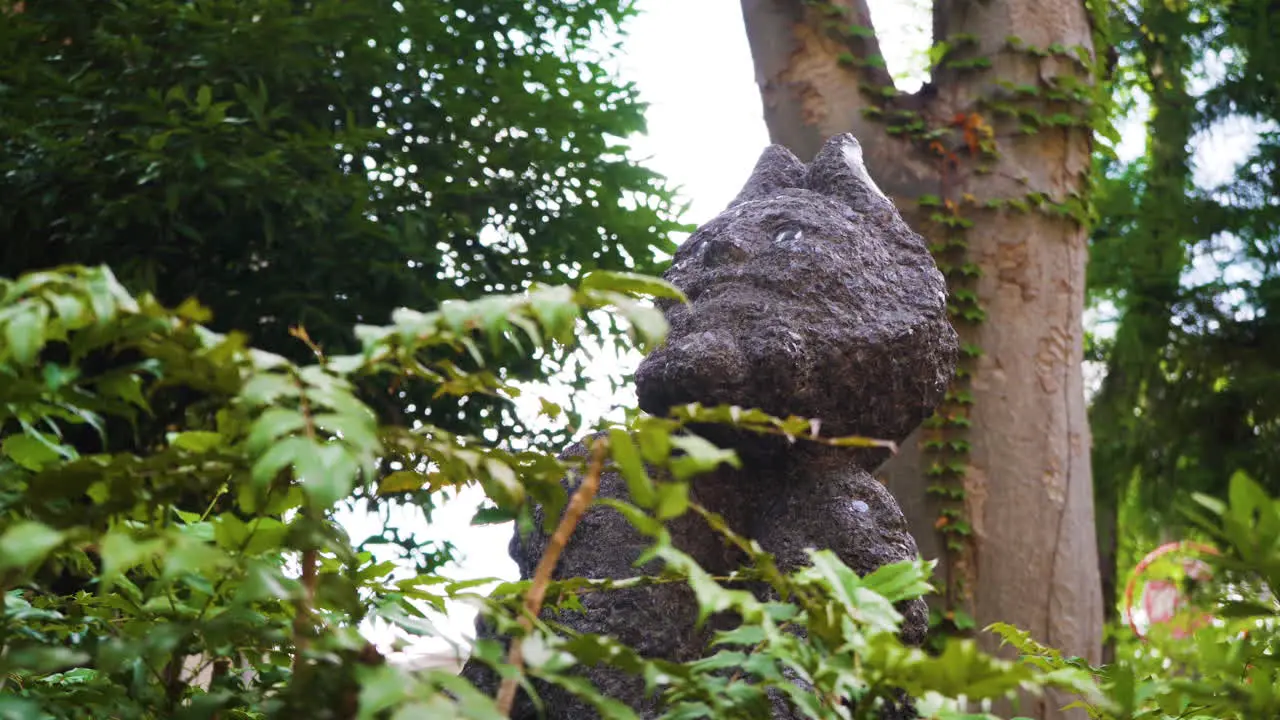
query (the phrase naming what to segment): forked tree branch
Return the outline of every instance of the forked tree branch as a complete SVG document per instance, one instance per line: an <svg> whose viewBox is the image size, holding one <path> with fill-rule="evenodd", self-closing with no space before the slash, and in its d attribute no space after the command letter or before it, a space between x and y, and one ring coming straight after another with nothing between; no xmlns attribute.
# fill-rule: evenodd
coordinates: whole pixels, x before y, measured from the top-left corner
<svg viewBox="0 0 1280 720"><path fill-rule="evenodd" d="M817 3L798 0L742 0L741 6L771 142L785 146L807 163L829 137L850 131L863 142L864 161L882 189L892 197L902 198L937 192L935 163L913 148L909 140L886 133L883 119L886 112L903 112L925 115L935 113L933 88L913 94L897 93L883 59L866 0L831 0Z"/></svg>
<svg viewBox="0 0 1280 720"><path fill-rule="evenodd" d="M875 88L892 88L893 83L884 63L865 0L834 0L814 4L798 0L742 0L741 7L772 142L787 146L804 162L811 160L827 137L847 131L866 138L873 126L862 112L874 105Z"/></svg>

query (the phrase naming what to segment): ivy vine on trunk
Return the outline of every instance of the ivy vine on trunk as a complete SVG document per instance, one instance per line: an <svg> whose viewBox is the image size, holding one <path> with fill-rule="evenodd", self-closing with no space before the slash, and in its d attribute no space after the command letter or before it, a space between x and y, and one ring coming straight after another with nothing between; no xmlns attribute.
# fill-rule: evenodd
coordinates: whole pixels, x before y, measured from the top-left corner
<svg viewBox="0 0 1280 720"><path fill-rule="evenodd" d="M956 630L1004 619L1074 656L1098 658L1103 616L1095 538L1090 447L1081 369L1089 183L1093 133L1107 118L1095 78L1099 75L1091 10L1080 0L1046 2L943 0L934 3L932 81L912 95L896 91L883 61L867 5L861 0L743 0L743 11L771 139L809 158L826 136L851 131L863 141L869 168L912 226L929 239L950 285L952 316L967 350L946 405L880 472L902 504L925 557L940 558L945 590L937 611ZM1038 717L1061 717L1052 700L1038 700L1022 710Z"/></svg>

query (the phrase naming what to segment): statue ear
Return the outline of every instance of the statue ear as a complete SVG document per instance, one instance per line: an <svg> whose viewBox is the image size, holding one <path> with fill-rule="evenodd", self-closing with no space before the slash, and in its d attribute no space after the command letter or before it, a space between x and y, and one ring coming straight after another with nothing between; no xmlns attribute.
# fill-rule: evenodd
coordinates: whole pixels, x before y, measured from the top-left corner
<svg viewBox="0 0 1280 720"><path fill-rule="evenodd" d="M729 208L751 201L768 198L783 189L804 187L806 167L792 152L780 145L771 145L765 149L743 188L734 200L730 203Z"/></svg>
<svg viewBox="0 0 1280 720"><path fill-rule="evenodd" d="M857 211L866 214L875 214L893 210L893 205L871 178L864 163L861 145L851 133L843 133L829 139L808 168L804 186L808 189L844 202Z"/></svg>

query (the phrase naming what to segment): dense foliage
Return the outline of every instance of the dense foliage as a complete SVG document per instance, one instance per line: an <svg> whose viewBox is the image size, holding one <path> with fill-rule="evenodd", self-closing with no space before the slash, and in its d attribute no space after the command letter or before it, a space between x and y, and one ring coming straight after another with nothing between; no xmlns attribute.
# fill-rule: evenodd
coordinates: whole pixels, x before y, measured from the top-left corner
<svg viewBox="0 0 1280 720"><path fill-rule="evenodd" d="M648 272L672 245L665 235L674 228L672 197L658 177L626 159L624 139L645 127L636 91L606 69L607 37L634 10L630 1L555 2L422 0L147 0L101 3L0 1L0 273L9 276L68 263L109 264L125 286L174 305L193 295L212 309L215 329L246 332L256 346L303 361L310 352L288 337L288 327L303 323L316 344L337 354L359 347L349 330L357 322L384 322L395 307L433 308L445 299L519 290L529 284L570 282L593 268ZM459 429L476 430L490 403L479 397L466 407L416 396L418 411ZM537 377L547 369L535 359L510 356L510 371ZM403 410L409 399L378 406L383 413ZM519 427L510 418L493 426L511 433Z"/></svg>
<svg viewBox="0 0 1280 720"><path fill-rule="evenodd" d="M864 443L859 439L814 438L809 421L725 408L684 407L671 419L643 417L606 435L607 462L628 478L635 504L608 501L654 541L650 554L666 565L660 578L619 581L572 579L539 588L558 607L573 608L579 595L642 582L688 582L705 616L720 613L724 628L706 659L680 664L647 660L610 637L574 636L545 622L519 623L531 582L503 584L488 600L434 572L405 574L359 550L333 518L333 507L363 486L381 501L400 493L479 483L491 501L476 520L515 513L528 523L528 497L547 504L552 524L565 506L564 472L599 473L539 452L508 452L429 424L410 428L381 421L354 393L353 381L366 373L416 374L451 396L512 392L491 362L501 345L574 347L585 310L605 307L628 323L641 347L652 346L666 332L662 315L636 295L680 296L671 286L641 276L593 273L578 288L541 286L525 293L449 303L434 312L398 311L389 326L358 326L361 352L296 364L201 327L194 304L170 311L148 296L134 297L105 269L70 268L0 281L0 428L0 716L10 718L167 717L502 718L496 703L447 670L411 672L388 662L359 632L360 621L377 616L416 636L437 635L422 611L458 597L484 603L497 626L524 636L524 663L513 666L497 644L482 643L475 652L509 677L557 682L590 699L607 719L636 717L573 674L575 666L603 662L643 676L669 702L668 718L762 718L775 694L811 718L875 718L877 704L906 689L927 718L988 718L963 712L964 703L1052 687L1078 697L1098 718L1258 718L1280 713L1280 666L1274 657L1276 599L1247 589L1280 582L1280 504L1242 475L1233 482L1228 504L1202 498L1204 526L1226 549L1218 564L1229 591L1205 590L1224 622L1186 642L1162 641L1169 668L1153 663L1149 652L1110 668L1091 668L1042 647L1013 628L996 628L1025 652L1017 663L984 656L971 640L951 642L937 657L901 645L893 602L926 592L929 567L920 561L891 565L861 578L825 550L812 552L812 567L782 574L759 546L705 515L750 561L733 577L712 577L671 544L661 521L702 509L688 499L687 479L736 457L686 430L688 422L734 422L746 430L788 434L800 442ZM106 440L184 388L201 398L160 444L135 450L86 452L64 442L66 432L84 425ZM92 575L88 587L59 593L56 579L69 566ZM224 509L184 505L191 490L232 499ZM375 471L379 456L403 462L397 472L381 479ZM452 360L466 354L487 367L466 372Z"/></svg>
<svg viewBox="0 0 1280 720"><path fill-rule="evenodd" d="M1107 377L1092 410L1099 504L1114 507L1133 491L1144 511L1128 519L1139 523L1147 513L1163 521L1176 520L1164 498L1177 491L1225 492L1226 480L1244 470L1274 492L1280 488L1280 213L1277 164L1280 160L1280 67L1273 49L1280 40L1280 22L1270 1L1210 0L1178 3L1145 2L1116 5L1110 28L1120 54L1116 86L1135 116L1145 113L1146 149L1134 162L1108 161L1098 194L1100 220L1091 246L1090 285L1094 301L1114 306L1114 338L1098 343L1096 357L1107 363ZM1248 153L1224 182L1212 177L1226 159L1208 153L1196 159L1193 150L1227 138L1243 142Z"/></svg>
<svg viewBox="0 0 1280 720"><path fill-rule="evenodd" d="M1275 494L1280 489L1280 217L1277 164L1280 160L1280 66L1272 49L1280 39L1280 25L1273 2L1248 0L1172 2L1111 3L1105 29L1117 59L1112 85L1120 112L1128 114L1130 133L1143 134L1146 147L1134 158L1104 157L1098 169L1098 222L1092 235L1089 275L1090 300L1104 322L1104 331L1092 339L1091 359L1105 364L1105 378L1091 408L1096 503L1105 598L1115 604L1123 576L1143 554L1160 543L1194 535L1168 499L1196 491L1222 495L1233 474L1243 470ZM1220 149L1245 148L1244 158L1224 157Z"/></svg>
<svg viewBox="0 0 1280 720"><path fill-rule="evenodd" d="M386 322L397 306L431 310L443 301L573 280L593 269L649 271L671 246L673 199L658 177L625 159L625 138L644 128L636 90L608 72L605 40L634 10L625 0L583 2L326 0L145 0L104 3L0 1L0 276L70 264L108 264L131 292L149 291L172 307L193 296L212 309L212 329L239 333L256 347L302 362L313 355L288 329L304 325L311 343L334 355L357 351L354 324ZM409 427L415 418L495 442L531 436L553 446L566 442L563 425L526 426L505 399L488 393L462 398L434 393L431 384L412 376L357 378L358 395L382 416ZM173 392L109 440L111 450L141 449L163 441L167 426L183 418L193 397ZM552 345L533 354L501 349L507 379L539 379L561 368L571 383L582 382L581 358ZM451 556L449 542L418 543L406 528L387 526L375 541L392 541L424 568ZM98 451L97 438L78 432L65 441L83 452ZM621 334L588 322L584 333L623 343ZM407 497L430 518L430 495Z"/></svg>
<svg viewBox="0 0 1280 720"><path fill-rule="evenodd" d="M657 309L633 301L627 289L677 294L661 283L628 276L589 276L580 290L556 287L444 306L432 314L401 310L390 326L360 326L363 352L299 366L192 323L192 306L171 313L149 297L134 298L104 269L35 273L0 285L4 424L0 556L5 597L3 634L5 709L14 717L206 717L231 710L235 716L371 717L381 710L404 706L405 717L493 717L492 707L443 672L411 678L382 662L355 630L360 621L375 614L415 633L431 632L415 602L430 606L466 590L431 575L392 580L392 567L355 550L330 511L360 485L379 483L382 494L479 482L499 510L518 511L528 495L559 509L566 502L559 481L568 468L549 454L503 452L432 425L413 428L383 424L353 394L351 380L371 371L426 376L442 394L509 393L493 368L469 373L438 354L487 356L496 345L518 343L527 348L574 341L582 310L610 302L647 346L660 339L665 326ZM796 654L815 651L780 629L808 609L811 642L827 648L805 661L818 687L809 693L792 687L767 653L746 667L817 709L854 690L849 673L819 674L823 657L855 639L882 658L874 670L911 690L931 688L932 667L958 659L929 660L893 644L898 618L889 601L923 590L923 566L902 566L861 580L827 553L818 553L814 569L785 578L765 564L761 574L801 605L765 604L746 592L722 587L668 544L655 520L679 515L689 507L683 480L732 456L654 418L638 427L639 449L620 435L612 450L648 505L626 509L638 526L656 536L655 551L679 578L691 580L707 611L737 610L745 622L725 642ZM131 421L179 387L197 391L204 400L160 445L137 452L82 452L62 441L64 430L82 424L113 433L113 420ZM760 691L715 674L741 652L728 651L704 664L666 669L686 705L722 709L762 703ZM562 676L572 656L645 664L606 638L582 638L558 648L548 635L542 653L527 651L533 673L551 679ZM77 566L94 577L88 589L60 596L54 584L64 566ZM181 505L191 488L235 500L226 510ZM637 461L667 465L675 450L674 481L655 484ZM379 456L416 459L380 482L373 470ZM996 667L966 648L959 667L986 674ZM794 432L809 425L802 420L775 426L746 413L741 421ZM968 680L957 675L945 686L950 694L964 693ZM214 670L204 687L191 681L207 664ZM1019 682L1013 677L991 686L992 692Z"/></svg>
<svg viewBox="0 0 1280 720"><path fill-rule="evenodd" d="M1226 501L1196 494L1194 507L1181 507L1182 515L1226 552L1207 558L1212 575L1197 582L1185 572L1176 577L1189 601L1183 612L1182 628L1195 628L1189 636L1178 636L1173 625L1154 625L1146 643L1123 649L1114 664L1090 669L1104 698L1100 703L1083 698L1077 704L1098 720L1241 720L1276 717L1280 708L1280 601L1273 589L1280 586L1280 501L1243 473L1231 477ZM1087 667L1078 660L1064 657L1011 627L993 628L1021 651L1025 663L1048 670Z"/></svg>

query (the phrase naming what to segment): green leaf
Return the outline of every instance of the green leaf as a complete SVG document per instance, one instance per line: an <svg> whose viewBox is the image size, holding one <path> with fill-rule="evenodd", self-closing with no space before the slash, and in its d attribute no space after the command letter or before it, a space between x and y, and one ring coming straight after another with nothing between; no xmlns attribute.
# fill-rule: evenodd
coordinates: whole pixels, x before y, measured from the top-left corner
<svg viewBox="0 0 1280 720"><path fill-rule="evenodd" d="M530 307L548 335L558 340L564 340L572 335L579 312L572 290L565 286L537 288L529 293Z"/></svg>
<svg viewBox="0 0 1280 720"><path fill-rule="evenodd" d="M819 582L821 586L833 600L843 606L843 611L851 617L856 618L870 630L875 633L896 634L902 621L902 617L887 598L865 587L862 580L830 550L807 550L813 566L801 574Z"/></svg>
<svg viewBox="0 0 1280 720"><path fill-rule="evenodd" d="M360 686L359 699L359 720L369 720L378 717L380 713L395 707L412 697L407 679L399 669L392 665L382 665L372 668L361 668L358 677Z"/></svg>
<svg viewBox="0 0 1280 720"><path fill-rule="evenodd" d="M389 606L383 608L374 614L414 635L436 638L441 637L440 629L425 616L412 616L396 606Z"/></svg>
<svg viewBox="0 0 1280 720"><path fill-rule="evenodd" d="M288 376L277 373L263 373L256 375L247 382L241 392L241 397L252 406L268 406L276 404L285 398L293 398L299 395L299 389L296 383Z"/></svg>
<svg viewBox="0 0 1280 720"><path fill-rule="evenodd" d="M273 481L281 471L293 466L301 460L318 452L319 444L305 437L288 437L269 447L252 466L252 478L255 486L262 487Z"/></svg>
<svg viewBox="0 0 1280 720"><path fill-rule="evenodd" d="M207 85L202 85L197 89L196 104L196 108L198 112L202 114L207 111L212 102L212 93L211 88Z"/></svg>
<svg viewBox="0 0 1280 720"><path fill-rule="evenodd" d="M63 542L64 536L62 532L41 523L32 521L23 521L7 529L0 537L0 571L15 568L24 568L40 562L55 548Z"/></svg>
<svg viewBox="0 0 1280 720"><path fill-rule="evenodd" d="M4 338L8 353L19 366L27 366L33 364L46 342L46 328L49 315L49 307L42 302L34 300L26 300L10 312L4 327Z"/></svg>
<svg viewBox="0 0 1280 720"><path fill-rule="evenodd" d="M688 484L681 482L670 482L657 485L657 500L655 514L659 520L667 520L678 516L686 512L689 506L689 491Z"/></svg>
<svg viewBox="0 0 1280 720"><path fill-rule="evenodd" d="M86 653L62 647L36 646L12 648L3 659L3 663L10 672L23 675L38 675L57 671L88 662L91 657Z"/></svg>
<svg viewBox="0 0 1280 720"><path fill-rule="evenodd" d="M40 704L28 699L9 696L0 696L0 720L46 720L50 716L43 711Z"/></svg>
<svg viewBox="0 0 1280 720"><path fill-rule="evenodd" d="M515 513L511 510L494 507L481 507L474 514L469 524L476 526L498 524L509 522L515 518Z"/></svg>
<svg viewBox="0 0 1280 720"><path fill-rule="evenodd" d="M892 603L908 599L921 597L931 591L932 587L928 581L931 572L928 564L921 560L917 559L884 565L862 578L863 585L868 589L880 594Z"/></svg>
<svg viewBox="0 0 1280 720"><path fill-rule="evenodd" d="M645 424L638 427L636 435L643 460L651 464L661 466L666 464L671 451L671 437L670 432L667 428L654 424Z"/></svg>
<svg viewBox="0 0 1280 720"><path fill-rule="evenodd" d="M99 542L99 552L102 562L102 572L101 577L104 590L110 589L116 580L126 572L150 560L159 554L164 549L164 543L160 539L137 540L128 531L112 530Z"/></svg>
<svg viewBox="0 0 1280 720"><path fill-rule="evenodd" d="M163 553L163 577L170 578L189 573L204 575L214 575L218 569L227 565L229 558L215 546L190 538L181 538Z"/></svg>
<svg viewBox="0 0 1280 720"><path fill-rule="evenodd" d="M740 463L734 451L730 449L722 449L701 437L689 434L685 434L670 437L670 443L684 454L670 461L670 469L677 480L685 480L694 475L711 471L723 463L735 467L740 467Z"/></svg>
<svg viewBox="0 0 1280 720"><path fill-rule="evenodd" d="M281 437L301 430L305 425L305 418L301 412L292 409L273 407L267 409L253 421L246 442L247 449L253 453L258 453Z"/></svg>
<svg viewBox="0 0 1280 720"><path fill-rule="evenodd" d="M662 342L668 333L669 327L663 312L657 308L633 303L625 306L620 306L626 319L632 327L633 333L637 341L646 349Z"/></svg>
<svg viewBox="0 0 1280 720"><path fill-rule="evenodd" d="M322 443L309 443L313 451L295 459L295 471L304 491L316 506L327 509L349 494L356 483L360 470L358 462L343 444L336 442Z"/></svg>
<svg viewBox="0 0 1280 720"><path fill-rule="evenodd" d="M1246 473L1236 472L1230 479L1228 496L1230 505L1229 510L1229 518L1233 520L1243 528L1253 528L1259 514L1263 515L1274 512L1271 499L1258 483L1252 480Z"/></svg>
<svg viewBox="0 0 1280 720"><path fill-rule="evenodd" d="M655 537L662 533L663 527L659 522L632 504L609 498L599 498L598 503L612 508L618 512L638 531L648 536Z"/></svg>
<svg viewBox="0 0 1280 720"><path fill-rule="evenodd" d="M589 273L584 277L580 285L581 289L599 289L625 293L649 295L654 297L671 299L684 303L687 299L683 292L674 285L660 278L628 272L597 270Z"/></svg>
<svg viewBox="0 0 1280 720"><path fill-rule="evenodd" d="M59 454L51 445L50 441L41 439L25 433L7 436L0 445L0 451L19 465L29 470L40 471L48 465L61 459Z"/></svg>
<svg viewBox="0 0 1280 720"><path fill-rule="evenodd" d="M928 49L927 54L930 66L933 67L937 66L946 55L951 51L952 47L949 43L944 41L936 43Z"/></svg>
<svg viewBox="0 0 1280 720"><path fill-rule="evenodd" d="M141 378L131 373L122 373L105 377L96 383L97 390L105 396L118 398L149 413L151 409L142 391L143 385Z"/></svg>
<svg viewBox="0 0 1280 720"><path fill-rule="evenodd" d="M189 297L181 302L174 311L174 314L193 323L202 324L209 323L213 318L213 314L209 309L202 305L194 298Z"/></svg>
<svg viewBox="0 0 1280 720"><path fill-rule="evenodd" d="M189 431L180 433L171 433L168 438L169 442L173 447L195 453L205 453L222 447L225 442L224 436L217 432L205 431Z"/></svg>
<svg viewBox="0 0 1280 720"><path fill-rule="evenodd" d="M621 429L613 429L608 432L612 458L627 483L630 497L640 507L649 508L654 505L655 499L653 484L646 471L639 451L629 433Z"/></svg>
<svg viewBox="0 0 1280 720"><path fill-rule="evenodd" d="M402 470L390 473L379 481L378 490L379 494L389 494L407 492L414 492L423 488L428 483L428 476L414 471Z"/></svg>
<svg viewBox="0 0 1280 720"><path fill-rule="evenodd" d="M525 496L525 491L515 470L510 466L495 458L486 458L483 464L483 472L480 476L480 482L489 498L502 509L515 509L523 503Z"/></svg>

